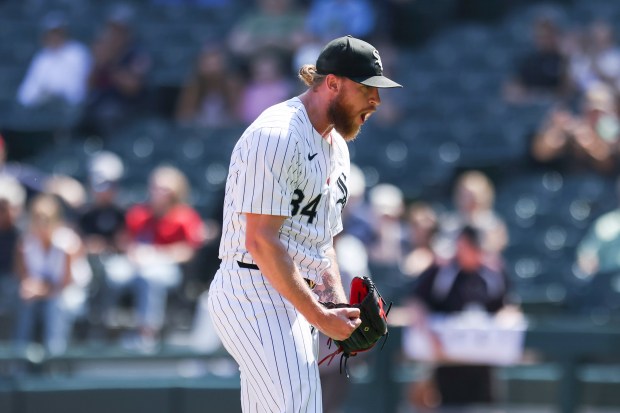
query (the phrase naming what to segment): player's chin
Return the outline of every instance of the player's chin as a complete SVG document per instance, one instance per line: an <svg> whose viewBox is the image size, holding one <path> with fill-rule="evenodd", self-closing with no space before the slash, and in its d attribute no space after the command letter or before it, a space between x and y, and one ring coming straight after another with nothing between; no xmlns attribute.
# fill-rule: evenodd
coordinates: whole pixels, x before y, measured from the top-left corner
<svg viewBox="0 0 620 413"><path fill-rule="evenodd" d="M341 133L341 135L344 139L347 142L351 142L355 140L359 134L360 130L359 128L357 131L353 133L345 134Z"/></svg>
<svg viewBox="0 0 620 413"><path fill-rule="evenodd" d="M350 142L356 139L359 134L361 130L362 125L361 124L359 125L351 124L346 128L342 128L342 130L337 130L344 139L346 142Z"/></svg>

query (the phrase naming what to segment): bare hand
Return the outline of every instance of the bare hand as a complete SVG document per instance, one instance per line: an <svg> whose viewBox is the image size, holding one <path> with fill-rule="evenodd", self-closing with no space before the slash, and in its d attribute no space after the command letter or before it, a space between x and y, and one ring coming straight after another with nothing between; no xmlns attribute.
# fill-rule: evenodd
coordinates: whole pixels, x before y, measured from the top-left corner
<svg viewBox="0 0 620 413"><path fill-rule="evenodd" d="M329 337L335 340L344 340L350 336L353 332L361 323L360 314L360 310L356 308L335 308L333 309L326 309L326 313L322 320L318 326L319 330Z"/></svg>
<svg viewBox="0 0 620 413"><path fill-rule="evenodd" d="M28 279L23 280L20 286L20 295L22 299L27 301L45 298L46 297L51 294L51 289L49 284L40 280L31 278L26 278Z"/></svg>
<svg viewBox="0 0 620 413"><path fill-rule="evenodd" d="M560 128L564 130L569 128L570 124L574 122L574 119L570 112L562 110L556 110L551 113L550 119L550 123L554 126Z"/></svg>

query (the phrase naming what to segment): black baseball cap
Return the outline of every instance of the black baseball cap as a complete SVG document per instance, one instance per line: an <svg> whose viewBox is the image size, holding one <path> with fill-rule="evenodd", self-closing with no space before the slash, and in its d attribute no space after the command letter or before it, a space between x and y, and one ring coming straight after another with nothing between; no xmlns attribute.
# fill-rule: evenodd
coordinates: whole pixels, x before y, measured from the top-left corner
<svg viewBox="0 0 620 413"><path fill-rule="evenodd" d="M384 76L382 64L378 51L370 44L364 41L348 35L343 37L337 38L331 41L324 47L319 56L316 63L317 73L323 75L332 74L346 77L356 82L369 86L380 88L393 88L402 87L401 85Z"/></svg>

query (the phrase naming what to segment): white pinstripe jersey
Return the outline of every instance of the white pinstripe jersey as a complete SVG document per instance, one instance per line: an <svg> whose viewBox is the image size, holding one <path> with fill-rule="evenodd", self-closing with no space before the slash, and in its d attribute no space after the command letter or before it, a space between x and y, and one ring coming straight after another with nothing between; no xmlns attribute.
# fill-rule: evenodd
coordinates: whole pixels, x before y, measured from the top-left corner
<svg viewBox="0 0 620 413"><path fill-rule="evenodd" d="M346 183L350 167L349 153L345 140L333 130L328 138L323 138L312 126L304 106L298 97L268 108L246 130L234 148L227 177L222 236L219 253L224 265L235 265L237 261L255 263L245 246L246 213L287 216L280 231L279 237L304 277L321 284L321 275L330 264L325 252L332 244L332 237L342 230L341 212L346 203L348 194Z"/></svg>

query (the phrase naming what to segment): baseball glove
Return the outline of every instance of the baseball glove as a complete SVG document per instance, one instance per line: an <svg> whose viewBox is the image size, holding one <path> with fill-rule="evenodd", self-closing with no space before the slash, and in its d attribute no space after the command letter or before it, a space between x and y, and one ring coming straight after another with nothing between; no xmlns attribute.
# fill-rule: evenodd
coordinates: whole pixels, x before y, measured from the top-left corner
<svg viewBox="0 0 620 413"><path fill-rule="evenodd" d="M337 354L341 354L340 366L342 371L342 364L344 359L346 372L346 363L349 357L357 355L357 353L369 350L383 337L388 335L387 320L387 316L391 307L391 302L385 311L386 303L375 285L369 277L356 277L351 281L350 299L350 303L335 303L327 302L322 304L329 308L355 307L360 309L361 325L352 333L350 337L342 341L329 339L329 343L335 343L337 348L334 352L327 356L318 363L321 364L328 359L328 365Z"/></svg>

